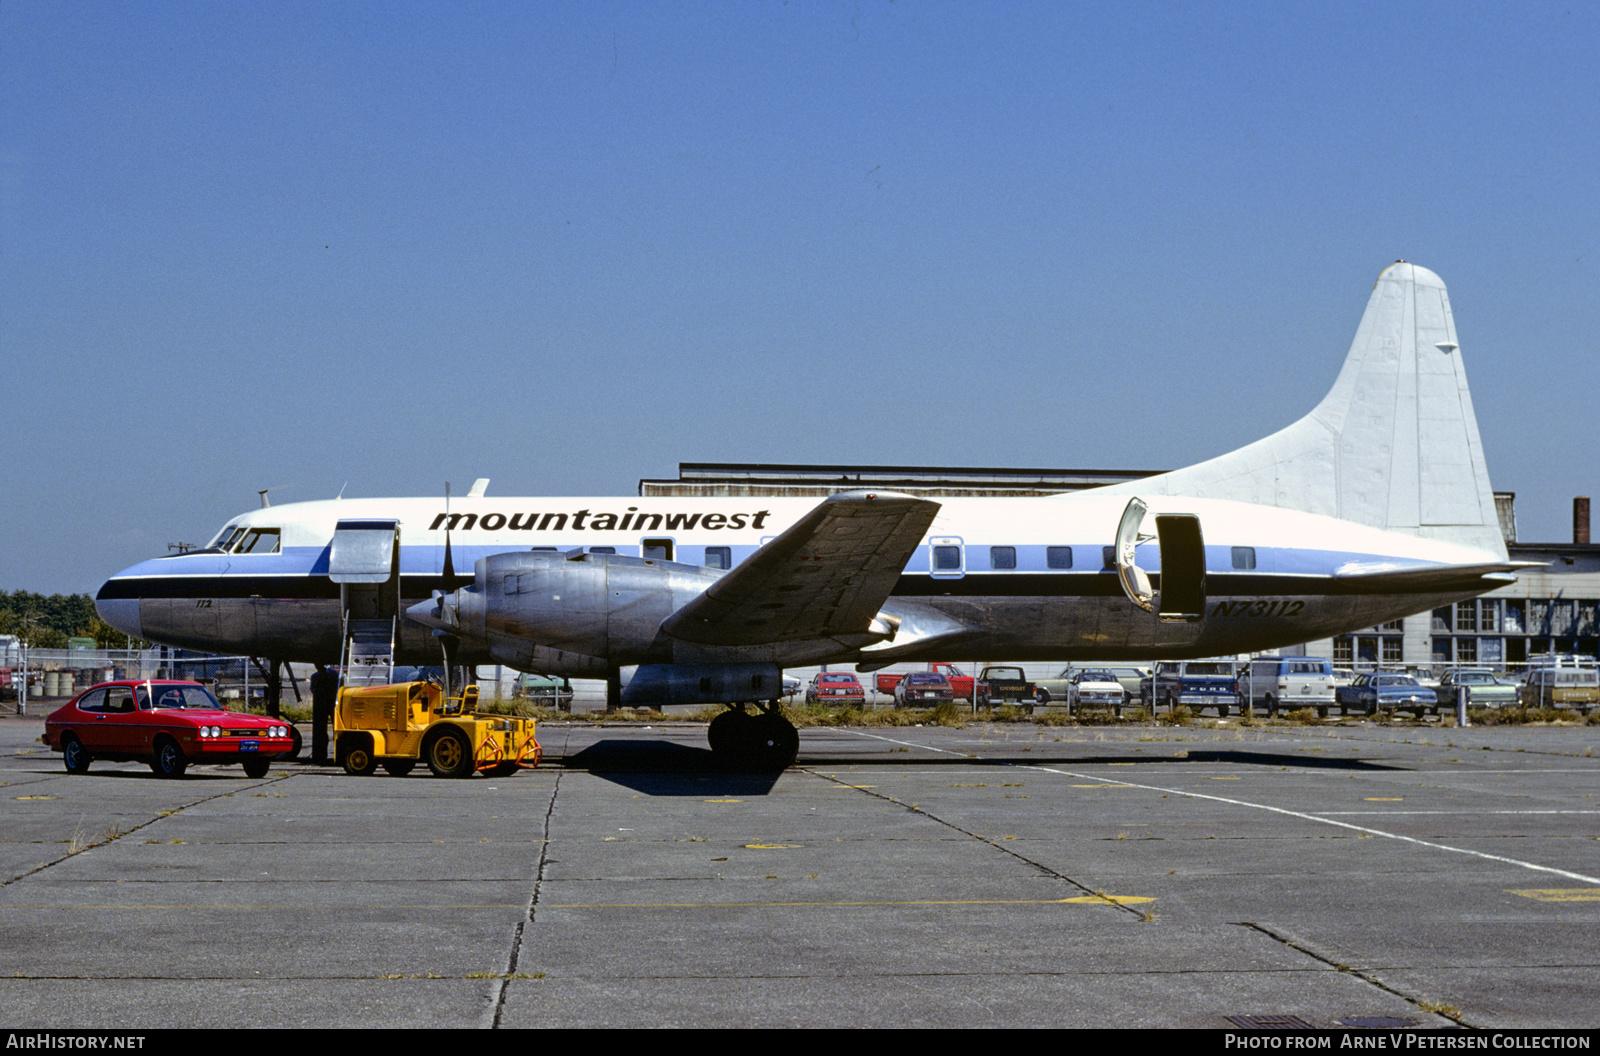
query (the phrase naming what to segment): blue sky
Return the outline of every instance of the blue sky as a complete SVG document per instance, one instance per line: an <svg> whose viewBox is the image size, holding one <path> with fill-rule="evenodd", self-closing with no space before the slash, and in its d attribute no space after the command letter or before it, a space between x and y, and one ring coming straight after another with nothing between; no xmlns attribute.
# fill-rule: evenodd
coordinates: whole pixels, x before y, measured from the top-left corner
<svg viewBox="0 0 1600 1056"><path fill-rule="evenodd" d="M1172 468L1240 446L1304 414L1331 385L1378 272L1398 257L1435 269L1448 283L1494 486L1516 492L1523 539L1570 539L1570 497L1600 493L1596 435L1600 7L1564 4L688 3L7 3L0 5L0 335L6 367L0 589L92 592L106 576L177 541L203 541L271 485L275 501L438 492L490 476L492 494L632 494L640 477L674 476L679 460Z"/></svg>

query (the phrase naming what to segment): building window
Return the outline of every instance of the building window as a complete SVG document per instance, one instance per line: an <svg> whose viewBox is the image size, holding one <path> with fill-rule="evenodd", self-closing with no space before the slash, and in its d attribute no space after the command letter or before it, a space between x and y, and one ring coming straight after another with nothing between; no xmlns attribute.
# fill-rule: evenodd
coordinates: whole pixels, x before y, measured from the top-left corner
<svg viewBox="0 0 1600 1056"><path fill-rule="evenodd" d="M997 570L1015 570L1017 566L1016 551L1015 547L1009 546L992 546L990 550L990 568Z"/></svg>
<svg viewBox="0 0 1600 1056"><path fill-rule="evenodd" d="M1385 665L1400 664L1403 660L1403 638L1395 637L1384 637L1382 641L1382 657Z"/></svg>
<svg viewBox="0 0 1600 1056"><path fill-rule="evenodd" d="M1460 632L1476 632L1478 628L1477 623L1477 602L1475 598L1474 600L1457 603L1455 614L1455 631Z"/></svg>
<svg viewBox="0 0 1600 1056"><path fill-rule="evenodd" d="M1342 666L1350 666L1354 661L1353 639L1347 636L1333 639L1333 663Z"/></svg>
<svg viewBox="0 0 1600 1056"><path fill-rule="evenodd" d="M1456 662L1463 664L1474 664L1478 662L1478 639L1469 637L1455 639Z"/></svg>
<svg viewBox="0 0 1600 1056"><path fill-rule="evenodd" d="M705 554L705 566L717 569L731 569L731 548L726 546L707 546Z"/></svg>
<svg viewBox="0 0 1600 1056"><path fill-rule="evenodd" d="M1255 547L1232 547L1232 567L1236 570L1252 570L1256 568L1256 560Z"/></svg>
<svg viewBox="0 0 1600 1056"><path fill-rule="evenodd" d="M1072 569L1072 546L1048 546L1047 551L1047 567L1051 569Z"/></svg>
<svg viewBox="0 0 1600 1056"><path fill-rule="evenodd" d="M1517 600L1506 600L1503 618L1503 629L1505 633L1519 634L1524 632L1524 608L1522 602Z"/></svg>

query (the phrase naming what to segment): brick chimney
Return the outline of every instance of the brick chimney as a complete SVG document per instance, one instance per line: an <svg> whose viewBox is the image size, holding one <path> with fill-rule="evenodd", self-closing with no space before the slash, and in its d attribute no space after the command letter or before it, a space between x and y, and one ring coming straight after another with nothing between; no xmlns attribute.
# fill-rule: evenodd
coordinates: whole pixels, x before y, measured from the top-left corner
<svg viewBox="0 0 1600 1056"><path fill-rule="evenodd" d="M1591 540L1590 525L1590 499L1587 495L1573 498L1573 543L1578 544L1589 544Z"/></svg>

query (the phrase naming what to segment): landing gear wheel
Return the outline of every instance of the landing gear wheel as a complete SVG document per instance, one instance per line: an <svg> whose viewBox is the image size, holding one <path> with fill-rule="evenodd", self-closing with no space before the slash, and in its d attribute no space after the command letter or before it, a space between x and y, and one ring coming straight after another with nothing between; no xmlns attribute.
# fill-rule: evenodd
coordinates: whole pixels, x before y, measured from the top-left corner
<svg viewBox="0 0 1600 1056"><path fill-rule="evenodd" d="M410 774L417 764L414 760L386 760L379 765L390 775L396 777L404 777Z"/></svg>
<svg viewBox="0 0 1600 1056"><path fill-rule="evenodd" d="M67 773L77 775L87 773L93 758L75 736L68 734L62 738L63 760Z"/></svg>
<svg viewBox="0 0 1600 1056"><path fill-rule="evenodd" d="M178 744L169 738L164 737L155 745L155 753L149 764L153 772L159 776L169 778L180 778L188 766L188 761Z"/></svg>
<svg viewBox="0 0 1600 1056"><path fill-rule="evenodd" d="M735 708L716 716L709 725L707 735L710 748L718 757L731 758L743 754L745 745L752 737L755 718L740 708Z"/></svg>
<svg viewBox="0 0 1600 1056"><path fill-rule="evenodd" d="M474 767L471 746L466 736L456 728L448 727L439 731L423 748L424 756L429 767L435 776L450 778L464 778L472 775Z"/></svg>
<svg viewBox="0 0 1600 1056"><path fill-rule="evenodd" d="M243 762L243 768L247 776L253 779L265 778L270 769L270 759L251 759Z"/></svg>
<svg viewBox="0 0 1600 1056"><path fill-rule="evenodd" d="M768 713L756 718L749 750L749 757L753 765L764 771L785 769L795 761L798 751L798 731L782 714Z"/></svg>
<svg viewBox="0 0 1600 1056"><path fill-rule="evenodd" d="M338 762L344 769L346 773L352 776L370 776L376 768L377 763L372 753L370 743L364 735L346 735L339 739L336 750Z"/></svg>

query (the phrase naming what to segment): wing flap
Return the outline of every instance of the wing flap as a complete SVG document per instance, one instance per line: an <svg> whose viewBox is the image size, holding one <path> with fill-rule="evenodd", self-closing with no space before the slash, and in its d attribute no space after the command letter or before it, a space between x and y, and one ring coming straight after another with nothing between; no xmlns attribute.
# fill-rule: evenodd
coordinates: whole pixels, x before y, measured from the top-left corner
<svg viewBox="0 0 1600 1056"><path fill-rule="evenodd" d="M835 494L661 623L663 632L676 639L703 645L746 646L842 636L868 636L868 641L893 635L890 625L875 626L875 619L939 510L939 503L898 493L857 491Z"/></svg>

